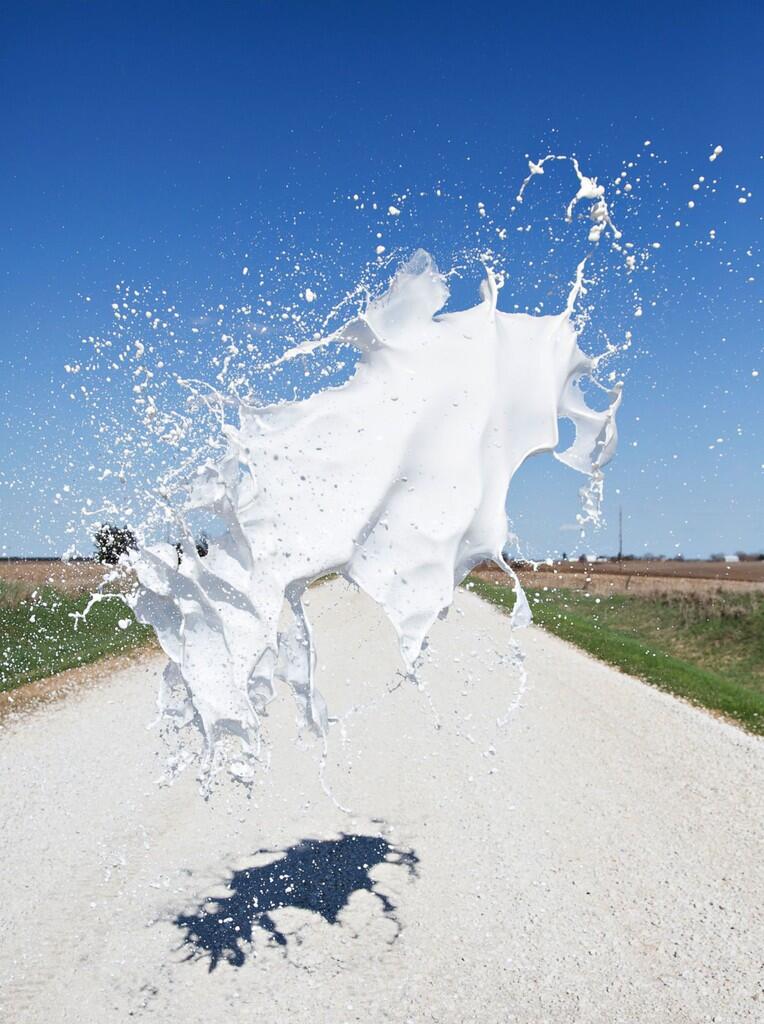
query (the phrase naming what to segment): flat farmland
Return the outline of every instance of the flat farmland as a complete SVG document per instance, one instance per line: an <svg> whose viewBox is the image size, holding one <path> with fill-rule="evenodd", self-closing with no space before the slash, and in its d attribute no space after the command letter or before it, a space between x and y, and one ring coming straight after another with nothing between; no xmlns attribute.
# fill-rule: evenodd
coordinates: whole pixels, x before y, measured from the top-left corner
<svg viewBox="0 0 764 1024"><path fill-rule="evenodd" d="M147 627L139 626L127 606L119 599L98 602L89 610L86 624L78 624L89 603L90 595L104 580L110 568L94 562L65 563L55 560L22 560L0 562L0 693L88 664L108 655L120 654L151 643L154 633ZM108 591L115 595L129 586L130 577L122 577L108 585Z"/></svg>
<svg viewBox="0 0 764 1024"><path fill-rule="evenodd" d="M10 560L0 562L0 590L11 591L15 599L21 599L42 588L49 587L66 594L80 594L93 591L100 585L110 568L94 561L64 562L55 559L45 560Z"/></svg>
<svg viewBox="0 0 764 1024"><path fill-rule="evenodd" d="M556 568L563 573L574 575L583 573L638 576L668 578L704 579L718 581L749 582L758 582L764 584L764 560L731 562L700 560L656 560L626 560L619 562L595 563L566 562L557 564Z"/></svg>
<svg viewBox="0 0 764 1024"><path fill-rule="evenodd" d="M521 564L515 567L524 587L536 589L572 589L597 594L631 594L649 596L664 594L689 594L740 593L764 591L764 560L732 563L704 561L635 561L597 563L563 562L552 565L542 564L535 570L530 566ZM477 577L498 583L504 575L493 563L485 563L474 570Z"/></svg>
<svg viewBox="0 0 764 1024"><path fill-rule="evenodd" d="M537 624L622 670L735 721L750 731L764 735L764 563L655 562L543 565L536 571L526 565L516 567ZM485 598L507 609L515 604L510 578L494 566L482 565L466 585Z"/></svg>
<svg viewBox="0 0 764 1024"><path fill-rule="evenodd" d="M764 590L764 560L733 563L702 561L669 561L656 560L598 563L563 562L552 566L541 564L537 570L520 564L518 572L523 584L535 588L547 586L615 593L700 592L713 592L721 588L737 591ZM110 568L93 561L71 562L51 560L12 560L0 562L0 585L7 584L23 596L46 586L68 594L91 592L101 583ZM475 575L488 580L500 580L504 574L491 563L484 563L475 570Z"/></svg>

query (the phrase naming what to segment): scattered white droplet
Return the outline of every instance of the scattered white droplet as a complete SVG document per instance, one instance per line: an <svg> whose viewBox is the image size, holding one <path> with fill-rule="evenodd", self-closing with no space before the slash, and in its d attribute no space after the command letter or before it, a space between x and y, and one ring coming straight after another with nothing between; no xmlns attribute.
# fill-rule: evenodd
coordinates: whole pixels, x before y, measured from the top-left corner
<svg viewBox="0 0 764 1024"><path fill-rule="evenodd" d="M316 300L316 293L310 288L306 288L304 294L306 302L311 303Z"/></svg>

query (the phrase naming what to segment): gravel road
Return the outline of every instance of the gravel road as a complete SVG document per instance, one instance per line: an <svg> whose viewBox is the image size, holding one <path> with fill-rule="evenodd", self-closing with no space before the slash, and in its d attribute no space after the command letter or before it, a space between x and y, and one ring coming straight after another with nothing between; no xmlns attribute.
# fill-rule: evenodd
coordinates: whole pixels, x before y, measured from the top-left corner
<svg viewBox="0 0 764 1024"><path fill-rule="evenodd" d="M519 676L508 659L508 620L469 593L460 593L449 617L434 628L421 691L399 676L392 630L372 603L337 582L313 590L310 601L319 644L319 684L343 723L334 727L325 778L336 803L322 790L315 743L294 741L294 710L285 696L267 720L273 759L251 792L223 781L205 802L190 771L172 786L158 785L168 751L156 730L149 730L161 660L149 657L40 710L3 718L0 729L0 916L0 1019L9 1024L107 1024L135 1019L173 1024L393 1022L591 1024L762 1021L764 743L616 672L539 630L525 632L529 686L518 700Z"/></svg>

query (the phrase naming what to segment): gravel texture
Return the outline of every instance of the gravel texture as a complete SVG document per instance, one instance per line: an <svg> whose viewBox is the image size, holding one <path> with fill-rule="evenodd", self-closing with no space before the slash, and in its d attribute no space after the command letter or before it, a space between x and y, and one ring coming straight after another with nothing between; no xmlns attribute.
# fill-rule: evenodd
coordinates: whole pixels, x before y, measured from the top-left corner
<svg viewBox="0 0 764 1024"><path fill-rule="evenodd" d="M168 752L157 730L149 730L161 659L143 659L60 701L0 721L2 957L0 961L0 1019L11 1024L106 1024L134 1019L173 1022L441 1022L447 1024L758 1021L762 1019L764 743L621 674L534 628L523 634L530 683L518 701L519 675L508 660L509 624L495 609L461 591L449 617L434 628L420 690L400 676L392 630L374 605L338 582L315 589L310 598L319 648L319 683L342 722L333 728L325 777L336 803L322 790L317 744L294 739L294 711L285 693L267 720L273 758L250 793L225 780L204 801L190 771L171 787L157 785Z"/></svg>

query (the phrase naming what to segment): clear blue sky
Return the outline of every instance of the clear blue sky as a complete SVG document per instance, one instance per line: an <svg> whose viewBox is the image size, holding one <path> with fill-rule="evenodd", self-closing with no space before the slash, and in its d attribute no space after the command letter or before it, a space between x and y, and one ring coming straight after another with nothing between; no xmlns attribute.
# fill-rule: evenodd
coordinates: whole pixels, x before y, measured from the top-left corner
<svg viewBox="0 0 764 1024"><path fill-rule="evenodd" d="M610 182L649 138L655 158L644 174L636 232L661 242L629 364L621 448L608 476L608 525L586 548L614 551L618 503L624 506L627 551L695 554L764 547L761 428L762 357L763 15L755 3L534 4L270 2L226 3L5 3L0 13L0 553L55 554L68 546L65 486L97 452L92 425L66 394L63 366L81 356L81 337L107 329L115 281L164 288L191 317L196 304L242 291L241 262L272 261L287 225L294 246L332 249L330 265L352 276L372 238L342 197L375 189L380 196L443 183L469 197L512 198L527 168L524 153L576 152L589 171ZM575 549L576 475L541 460L518 480L514 520L530 551L537 555ZM426 210L400 244L443 245L444 223ZM707 157L717 143L725 152L713 165ZM709 180L693 193L699 174Z"/></svg>

